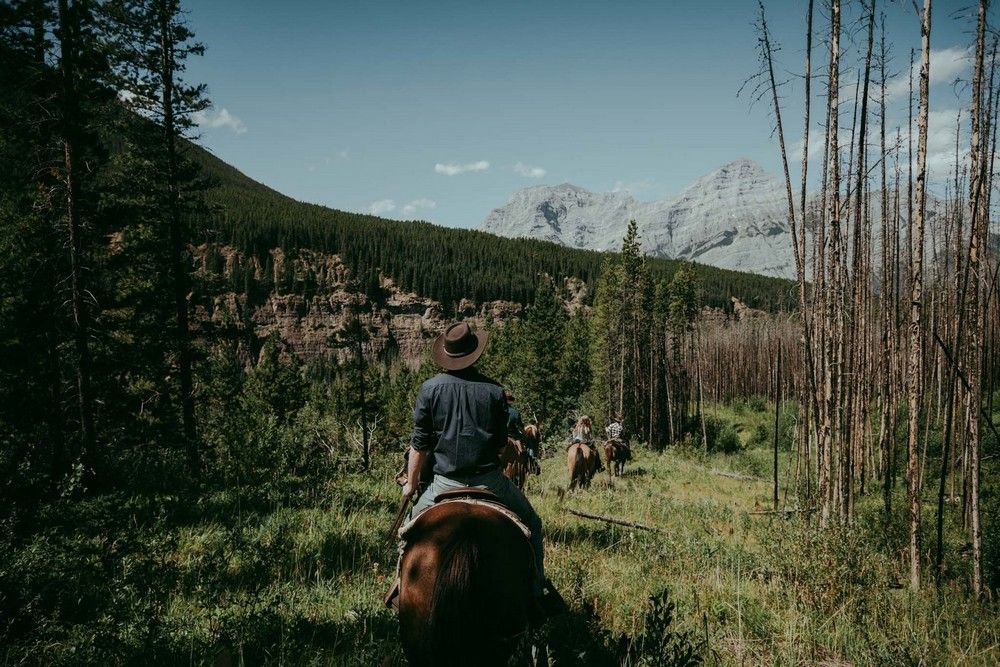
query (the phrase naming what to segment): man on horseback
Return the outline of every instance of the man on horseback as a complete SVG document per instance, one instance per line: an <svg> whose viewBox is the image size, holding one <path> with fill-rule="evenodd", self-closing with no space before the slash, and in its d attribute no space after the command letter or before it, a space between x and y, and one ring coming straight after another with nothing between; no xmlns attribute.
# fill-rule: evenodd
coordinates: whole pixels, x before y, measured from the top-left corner
<svg viewBox="0 0 1000 667"><path fill-rule="evenodd" d="M525 428L521 414L514 404L516 399L513 393L505 388L504 395L508 408L508 437L518 441L524 444L526 450L534 466L537 466L537 454L533 446L534 442L530 438L526 437Z"/></svg>
<svg viewBox="0 0 1000 667"><path fill-rule="evenodd" d="M631 452L626 440L623 436L624 432L623 417L622 413L616 413L611 419L609 424L605 428L607 439L616 443L625 453L626 460L631 460Z"/></svg>
<svg viewBox="0 0 1000 667"><path fill-rule="evenodd" d="M447 491L464 487L479 487L491 492L521 519L531 532L530 540L536 567L533 589L543 613L550 614L560 612L564 603L545 578L541 520L524 495L501 471L498 458L500 450L506 445L512 419L504 390L498 383L480 373L474 366L486 348L487 334L483 331L474 331L465 321L451 325L434 341L431 358L444 370L424 383L419 390L414 410L414 427L407 467L407 481L403 490L404 494L415 493L421 481L421 474L429 457L433 457L433 478L414 506L411 516L415 517L432 506L437 496ZM514 420L519 423L521 418L515 412Z"/></svg>

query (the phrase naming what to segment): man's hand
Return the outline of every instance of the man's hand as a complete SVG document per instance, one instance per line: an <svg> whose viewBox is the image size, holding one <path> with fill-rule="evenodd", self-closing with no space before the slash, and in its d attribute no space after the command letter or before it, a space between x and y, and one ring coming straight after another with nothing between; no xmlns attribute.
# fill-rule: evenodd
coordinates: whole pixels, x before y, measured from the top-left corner
<svg viewBox="0 0 1000 667"><path fill-rule="evenodd" d="M421 474L427 459L430 453L427 451L419 451L411 447L407 463L407 481L403 486L403 495L414 495L421 481Z"/></svg>

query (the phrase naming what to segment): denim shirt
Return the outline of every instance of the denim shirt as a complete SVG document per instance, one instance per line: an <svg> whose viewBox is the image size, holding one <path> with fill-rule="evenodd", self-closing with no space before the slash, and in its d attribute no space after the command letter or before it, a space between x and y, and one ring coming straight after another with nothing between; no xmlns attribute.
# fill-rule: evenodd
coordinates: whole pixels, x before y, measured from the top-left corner
<svg viewBox="0 0 1000 667"><path fill-rule="evenodd" d="M508 408L501 385L471 368L462 371L441 373L426 381L419 390L414 410L414 428L410 445L417 451L432 451L434 456L433 474L454 478L481 474L499 467L498 456L507 439Z"/></svg>

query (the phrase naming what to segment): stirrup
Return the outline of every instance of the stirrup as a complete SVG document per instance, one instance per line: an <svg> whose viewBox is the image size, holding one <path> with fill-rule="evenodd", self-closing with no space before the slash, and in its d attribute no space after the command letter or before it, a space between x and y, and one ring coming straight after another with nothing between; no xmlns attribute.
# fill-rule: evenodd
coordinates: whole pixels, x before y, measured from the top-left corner
<svg viewBox="0 0 1000 667"><path fill-rule="evenodd" d="M398 600L400 592L400 578L396 576L390 588L384 596L383 601L385 607L397 610L398 612L399 604Z"/></svg>
<svg viewBox="0 0 1000 667"><path fill-rule="evenodd" d="M544 622L546 619L566 613L569 609L568 604L549 579L545 578L543 594L535 599L535 604L538 623Z"/></svg>

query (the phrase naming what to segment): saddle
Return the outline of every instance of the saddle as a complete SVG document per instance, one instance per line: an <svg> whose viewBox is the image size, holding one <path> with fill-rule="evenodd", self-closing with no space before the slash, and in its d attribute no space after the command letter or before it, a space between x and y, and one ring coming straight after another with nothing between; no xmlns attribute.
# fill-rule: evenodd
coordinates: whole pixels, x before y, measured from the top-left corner
<svg viewBox="0 0 1000 667"><path fill-rule="evenodd" d="M406 547L406 535L412 531L433 508L443 504L462 503L486 507L498 512L509 520L524 534L526 539L530 539L532 533L516 513L505 505L499 497L489 490L478 487L460 487L443 492L437 495L433 506L419 515L411 519L400 528L398 534L401 541L400 554Z"/></svg>
<svg viewBox="0 0 1000 667"><path fill-rule="evenodd" d="M587 441L575 439L571 439L565 446L567 450L571 447L578 444L583 445L589 447L593 449L597 447L596 441L593 440Z"/></svg>
<svg viewBox="0 0 1000 667"><path fill-rule="evenodd" d="M435 504L445 500L461 498L478 499L486 500L494 502L498 504L503 504L499 497L487 489L479 487L461 487L442 492L435 497Z"/></svg>
<svg viewBox="0 0 1000 667"><path fill-rule="evenodd" d="M384 605L389 608L397 608L400 585L400 575L399 568L402 562L402 556L410 545L407 536L425 520L427 516L433 514L432 510L439 505L455 503L462 503L487 507L501 514L515 525L522 533L527 541L531 539L531 531L523 522L518 515L505 505L499 497L487 489L476 487L460 487L440 493L435 498L434 505L419 515L410 519L399 529L398 536L400 541L398 550L399 556L395 580L383 599Z"/></svg>

